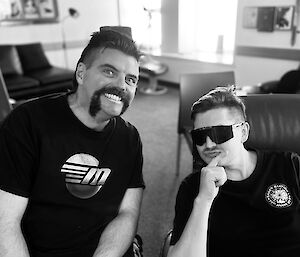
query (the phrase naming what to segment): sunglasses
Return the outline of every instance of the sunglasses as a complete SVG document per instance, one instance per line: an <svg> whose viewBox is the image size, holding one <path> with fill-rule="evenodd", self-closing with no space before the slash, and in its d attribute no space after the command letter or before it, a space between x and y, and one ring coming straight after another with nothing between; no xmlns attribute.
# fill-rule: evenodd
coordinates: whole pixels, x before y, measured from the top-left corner
<svg viewBox="0 0 300 257"><path fill-rule="evenodd" d="M206 138L209 137L213 142L217 144L221 144L233 138L233 127L237 127L242 125L245 123L243 122L240 123L231 125L224 125L208 127L191 130L191 134L193 141L196 145L201 146L206 142Z"/></svg>

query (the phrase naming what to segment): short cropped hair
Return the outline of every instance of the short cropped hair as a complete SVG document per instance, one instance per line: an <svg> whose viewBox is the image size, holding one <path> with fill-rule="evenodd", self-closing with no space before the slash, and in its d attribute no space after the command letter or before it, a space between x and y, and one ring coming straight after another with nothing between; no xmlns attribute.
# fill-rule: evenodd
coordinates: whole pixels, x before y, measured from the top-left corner
<svg viewBox="0 0 300 257"><path fill-rule="evenodd" d="M88 44L84 49L77 63L75 71L73 78L73 93L78 89L78 83L76 77L76 73L78 66L80 62L84 63L88 67L90 67L96 57L96 51L102 48L105 49L107 48L119 50L125 54L134 57L138 62L141 56L141 52L138 49L136 43L130 37L116 31L112 30L102 30L92 33L91 38Z"/></svg>
<svg viewBox="0 0 300 257"><path fill-rule="evenodd" d="M236 95L235 90L235 86L230 86L226 87L218 87L212 90L208 93L199 98L192 106L191 111L191 118L194 122L196 114L205 112L212 109L221 108L223 107L231 109L231 108L237 110L243 120L245 121L247 117L246 116L246 109L242 99Z"/></svg>

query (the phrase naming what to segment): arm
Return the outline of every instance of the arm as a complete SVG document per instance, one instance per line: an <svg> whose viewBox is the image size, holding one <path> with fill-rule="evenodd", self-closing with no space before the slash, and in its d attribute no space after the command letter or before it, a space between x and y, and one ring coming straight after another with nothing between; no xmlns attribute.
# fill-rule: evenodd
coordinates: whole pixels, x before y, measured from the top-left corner
<svg viewBox="0 0 300 257"><path fill-rule="evenodd" d="M28 202L27 198L22 197L0 190L0 257L16 257L14 256L22 257L29 257L28 249L21 230L21 220L25 210Z"/></svg>
<svg viewBox="0 0 300 257"><path fill-rule="evenodd" d="M103 232L100 238L98 246L93 256L94 257L119 257L123 256L132 243L136 232L140 209L142 198L143 188L129 188L126 192L121 203L118 215L107 226Z"/></svg>
<svg viewBox="0 0 300 257"><path fill-rule="evenodd" d="M207 253L207 236L208 222L210 210L214 199L218 193L219 187L224 184L227 178L225 171L223 167L218 167L217 165L221 158L223 158L223 155L218 155L205 167L201 171L201 176L200 183L199 192L196 198L195 198L192 211L181 236L177 243L169 248L168 257L180 257L184 256L195 257L205 257Z"/></svg>

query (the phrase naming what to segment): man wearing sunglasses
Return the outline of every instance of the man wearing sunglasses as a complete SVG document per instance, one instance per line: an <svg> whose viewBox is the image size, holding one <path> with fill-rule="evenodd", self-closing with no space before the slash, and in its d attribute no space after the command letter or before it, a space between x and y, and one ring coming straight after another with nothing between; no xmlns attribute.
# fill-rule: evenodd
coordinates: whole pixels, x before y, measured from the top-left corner
<svg viewBox="0 0 300 257"><path fill-rule="evenodd" d="M300 216L299 207L300 187L299 182L300 158L296 153L262 151L254 149L245 149L244 144L248 138L250 128L246 120L245 106L240 98L235 95L233 87L219 87L206 94L193 104L191 116L194 123L194 128L191 132L193 142L196 146L199 157L203 162L199 170L189 175L181 184L176 201L174 225L168 257L197 256L221 257L225 256L248 257L278 256L295 257L300 255Z"/></svg>

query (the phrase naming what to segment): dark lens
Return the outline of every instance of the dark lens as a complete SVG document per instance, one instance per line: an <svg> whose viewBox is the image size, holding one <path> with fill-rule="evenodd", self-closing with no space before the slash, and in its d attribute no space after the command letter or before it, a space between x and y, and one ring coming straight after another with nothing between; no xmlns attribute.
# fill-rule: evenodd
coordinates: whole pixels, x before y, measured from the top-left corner
<svg viewBox="0 0 300 257"><path fill-rule="evenodd" d="M213 127L202 129L204 128L192 130L191 133L193 141L196 145L202 146L206 141L206 138L209 137L213 142L217 144L221 144L227 141L232 138L233 138L232 126L213 126Z"/></svg>
<svg viewBox="0 0 300 257"><path fill-rule="evenodd" d="M217 144L221 144L227 141L232 138L233 138L232 126L215 126L211 128L211 137L210 135L211 140Z"/></svg>
<svg viewBox="0 0 300 257"><path fill-rule="evenodd" d="M211 130L209 129L194 129L196 130L192 130L191 133L192 139L195 144L200 146L204 144L206 140L207 134L207 130Z"/></svg>

